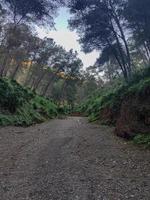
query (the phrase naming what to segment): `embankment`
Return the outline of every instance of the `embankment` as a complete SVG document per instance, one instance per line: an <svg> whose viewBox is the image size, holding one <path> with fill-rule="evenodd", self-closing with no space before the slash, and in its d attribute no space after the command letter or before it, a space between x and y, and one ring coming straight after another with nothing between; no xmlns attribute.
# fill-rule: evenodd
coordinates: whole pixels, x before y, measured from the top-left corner
<svg viewBox="0 0 150 200"><path fill-rule="evenodd" d="M102 89L91 96L81 105L79 110L84 113L89 117L89 121L94 121L99 120L103 124L109 125L113 125L116 127L115 132L117 135L128 139L133 138L140 134L141 135L150 135L150 78L146 77L138 81L134 81L128 84L126 83L121 83L111 86Z"/></svg>
<svg viewBox="0 0 150 200"><path fill-rule="evenodd" d="M43 122L46 120L57 116L57 106L52 102L34 93L30 90L24 88L15 81L14 81L7 79L0 79L0 125L4 126L9 125L13 125L28 126L32 124L37 123Z"/></svg>

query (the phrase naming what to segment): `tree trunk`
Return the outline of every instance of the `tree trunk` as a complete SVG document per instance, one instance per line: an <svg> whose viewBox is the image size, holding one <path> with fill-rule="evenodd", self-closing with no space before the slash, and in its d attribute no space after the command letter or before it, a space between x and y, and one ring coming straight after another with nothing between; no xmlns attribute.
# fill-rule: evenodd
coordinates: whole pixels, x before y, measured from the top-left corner
<svg viewBox="0 0 150 200"><path fill-rule="evenodd" d="M21 65L21 62L19 62L16 67L13 73L12 74L11 78L14 79L15 79L16 76Z"/></svg>
<svg viewBox="0 0 150 200"><path fill-rule="evenodd" d="M32 60L31 61L30 69L29 70L25 81L24 86L28 86L30 83L33 76L33 71L31 70L33 66L34 60L35 62L36 53L34 53L34 56Z"/></svg>
<svg viewBox="0 0 150 200"><path fill-rule="evenodd" d="M53 81L54 81L57 74L61 69L63 67L60 67L53 75L49 82L48 82L46 86L43 90L42 95L45 96L52 82Z"/></svg>
<svg viewBox="0 0 150 200"><path fill-rule="evenodd" d="M131 77L131 72L132 74L131 70L132 72L131 67L131 58L130 53L127 42L125 37L124 32L119 19L114 7L111 1L112 0L109 0L109 2L112 12L112 16L117 25L121 35L122 40L124 44L126 51L127 60L127 64L125 68L126 68L126 71L128 75L127 75L130 80ZM114 30L115 32L115 29Z"/></svg>
<svg viewBox="0 0 150 200"><path fill-rule="evenodd" d="M123 73L123 75L126 81L128 82L129 79L128 74L127 70L128 72L127 68L124 56L124 53L123 53L121 45L116 32L115 31L113 25L112 26L112 30L114 34L114 36L116 40L116 42L119 52L120 55L116 56L119 57L120 56L122 64L120 65L122 66L121 69ZM119 59L118 57L117 61Z"/></svg>
<svg viewBox="0 0 150 200"><path fill-rule="evenodd" d="M124 69L123 66L117 54L116 49L114 49L114 48L109 41L108 39L107 42L110 47L111 48L115 58L117 61L123 73Z"/></svg>
<svg viewBox="0 0 150 200"><path fill-rule="evenodd" d="M128 46L124 33L119 20L117 17L116 15L116 22L120 31L122 38L123 41L125 46L128 60L127 64L128 62L128 70L130 74L131 72L131 58Z"/></svg>
<svg viewBox="0 0 150 200"><path fill-rule="evenodd" d="M33 86L35 91L36 90L37 90L40 84L44 77L46 73L45 71L44 73L41 73L43 74L39 77L38 78L34 86Z"/></svg>
<svg viewBox="0 0 150 200"><path fill-rule="evenodd" d="M0 73L0 77L4 77L3 76L7 62L7 61L9 57L9 53L5 53L7 54L4 56L3 64L1 66Z"/></svg>
<svg viewBox="0 0 150 200"><path fill-rule="evenodd" d="M143 45L144 46L147 57L147 58L150 62L150 51L148 46L146 42L144 42Z"/></svg>

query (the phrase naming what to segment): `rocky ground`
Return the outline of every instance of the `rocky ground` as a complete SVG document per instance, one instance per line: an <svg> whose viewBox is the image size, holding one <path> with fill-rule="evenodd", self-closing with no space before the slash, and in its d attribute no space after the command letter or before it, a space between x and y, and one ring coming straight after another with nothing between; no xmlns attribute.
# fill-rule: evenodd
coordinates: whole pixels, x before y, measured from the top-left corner
<svg viewBox="0 0 150 200"><path fill-rule="evenodd" d="M0 129L0 199L3 200L127 200L150 200L150 151L135 146L115 136L112 129L107 127L94 124L88 124L86 118L74 117L61 120L55 120L39 125L33 126L28 128L10 127Z"/></svg>

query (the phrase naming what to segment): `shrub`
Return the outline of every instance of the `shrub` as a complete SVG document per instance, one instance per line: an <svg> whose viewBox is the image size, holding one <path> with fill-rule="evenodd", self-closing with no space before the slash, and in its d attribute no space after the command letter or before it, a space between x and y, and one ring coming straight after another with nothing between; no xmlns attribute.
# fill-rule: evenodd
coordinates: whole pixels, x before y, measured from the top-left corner
<svg viewBox="0 0 150 200"><path fill-rule="evenodd" d="M115 111L119 112L123 101L124 100L130 96L133 95L136 97L137 96L145 96L150 95L150 78L148 77L144 78L146 79L141 79L140 81L137 79L133 81L134 82L128 84L124 82L110 86L104 88L99 91L97 91L97 93L90 96L86 101L82 103L79 107L80 112L85 113L88 117L89 115L90 121L91 121L99 119L101 111L101 110L105 108L109 108Z"/></svg>
<svg viewBox="0 0 150 200"><path fill-rule="evenodd" d="M22 125L26 126L30 125L34 123L44 122L46 120L57 116L57 106L51 101L42 97L37 95L29 90L28 90L24 88L15 81L13 81L6 79L0 79L0 125Z"/></svg>
<svg viewBox="0 0 150 200"><path fill-rule="evenodd" d="M11 81L7 79L0 79L0 107L5 110L7 110L12 113L16 113L15 112L17 108L17 107L21 106L26 102L33 98L34 94L25 89L17 83L16 82L11 80Z"/></svg>
<svg viewBox="0 0 150 200"><path fill-rule="evenodd" d="M138 134L140 135L135 136L133 140L135 144L142 145L140 144L145 145L147 146L145 147L150 147L150 135Z"/></svg>

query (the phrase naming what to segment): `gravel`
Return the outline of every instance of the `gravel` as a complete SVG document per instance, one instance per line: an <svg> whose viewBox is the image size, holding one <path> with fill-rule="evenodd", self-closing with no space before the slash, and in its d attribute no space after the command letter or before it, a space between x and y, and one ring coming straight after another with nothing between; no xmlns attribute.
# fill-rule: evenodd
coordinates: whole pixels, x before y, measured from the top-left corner
<svg viewBox="0 0 150 200"><path fill-rule="evenodd" d="M117 137L113 133L113 129L105 126L100 126L96 124L88 124L86 118L75 117L59 120L55 120L27 128L15 127L0 128L0 200L127 200L150 200L150 151L140 147L137 147Z"/></svg>

